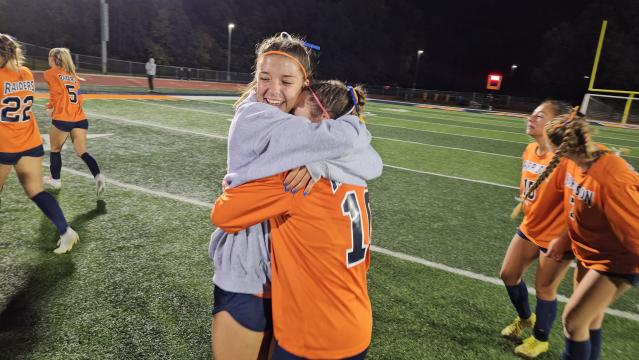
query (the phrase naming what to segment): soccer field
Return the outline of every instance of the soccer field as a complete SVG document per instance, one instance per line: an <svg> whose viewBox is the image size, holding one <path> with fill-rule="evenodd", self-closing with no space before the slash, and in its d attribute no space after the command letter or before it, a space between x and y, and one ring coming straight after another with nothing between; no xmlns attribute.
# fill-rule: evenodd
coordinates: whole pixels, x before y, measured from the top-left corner
<svg viewBox="0 0 639 360"><path fill-rule="evenodd" d="M80 242L68 255L53 255L56 238L55 228L24 195L14 174L10 175L0 208L0 359L210 359L211 263L207 254L209 235L214 229L208 218L210 206L220 193L220 182L226 167L226 138L233 113L231 100L89 100L84 105L91 124L89 147L109 181L104 203L96 204L92 176L68 144L63 153L63 189L55 193L72 227L82 236ZM528 141L524 119L374 103L366 105L368 127L385 165L382 177L369 183L373 219L372 256L368 287L373 304L374 325L369 359L514 359L513 343L499 337L500 330L517 316L498 277L502 259L518 222L509 218L517 196L522 152ZM639 321L639 291L634 287L613 305L605 320L603 359L635 359L638 347ZM597 142L631 150L625 160L639 169L639 131L598 126ZM540 359L557 359L563 346L560 318L565 299L571 292L571 270L560 288L560 307L551 338L551 350ZM49 133L42 99L35 108L42 134ZM534 286L534 265L524 279L529 286ZM531 293L531 308L536 303Z"/></svg>

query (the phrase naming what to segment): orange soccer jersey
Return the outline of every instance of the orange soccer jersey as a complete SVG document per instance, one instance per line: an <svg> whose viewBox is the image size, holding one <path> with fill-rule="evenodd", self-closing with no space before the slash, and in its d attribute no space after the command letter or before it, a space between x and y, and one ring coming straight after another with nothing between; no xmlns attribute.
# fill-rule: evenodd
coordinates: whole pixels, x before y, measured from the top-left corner
<svg viewBox="0 0 639 360"><path fill-rule="evenodd" d="M6 67L0 69L0 81L2 88L2 97L0 103L0 152L9 153L18 153L32 149L42 144L42 140L38 128L32 108L34 99L34 79L30 69L21 66L18 72L12 70Z"/></svg>
<svg viewBox="0 0 639 360"><path fill-rule="evenodd" d="M49 89L49 94L50 100L46 108L53 108L52 119L61 121L76 122L87 119L82 107L82 98L80 95L80 85L78 79L74 76L64 71L62 68L54 67L44 72L44 78L48 85Z"/></svg>
<svg viewBox="0 0 639 360"><path fill-rule="evenodd" d="M639 273L639 175L621 158L613 154L605 154L594 163L588 170L584 171L572 161L568 162L565 183L565 196L564 203L567 210L569 233L572 240L572 247L576 257L588 268L601 271L622 274L632 274Z"/></svg>
<svg viewBox="0 0 639 360"><path fill-rule="evenodd" d="M548 248L550 240L559 237L565 229L565 219L562 215L564 211L563 202L563 180L565 172L565 159L560 162L553 172L524 202L523 208L524 212L524 218L519 229L535 244L543 248ZM554 154L550 151L543 156L537 155L538 144L534 142L527 146L522 156L523 160L520 188L521 196L528 190L550 162Z"/></svg>
<svg viewBox="0 0 639 360"><path fill-rule="evenodd" d="M370 262L369 246L370 242L370 217L367 188L337 183L322 179L308 196L284 192L284 173L248 183L226 191L217 201L211 215L213 222L227 232L235 232L266 219L270 219L272 248L271 252L274 334L281 347L296 355L311 359L330 359L354 356L365 350L370 344L372 328L372 311L367 289L367 273Z"/></svg>

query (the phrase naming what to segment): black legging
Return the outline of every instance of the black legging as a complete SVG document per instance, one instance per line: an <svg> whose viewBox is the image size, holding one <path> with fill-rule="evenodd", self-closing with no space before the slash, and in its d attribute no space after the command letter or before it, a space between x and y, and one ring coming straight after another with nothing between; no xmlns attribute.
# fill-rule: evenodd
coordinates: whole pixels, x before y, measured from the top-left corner
<svg viewBox="0 0 639 360"><path fill-rule="evenodd" d="M154 77L156 76L152 75L147 75L148 79L148 84L149 90L153 91L154 89L154 83L153 85Z"/></svg>

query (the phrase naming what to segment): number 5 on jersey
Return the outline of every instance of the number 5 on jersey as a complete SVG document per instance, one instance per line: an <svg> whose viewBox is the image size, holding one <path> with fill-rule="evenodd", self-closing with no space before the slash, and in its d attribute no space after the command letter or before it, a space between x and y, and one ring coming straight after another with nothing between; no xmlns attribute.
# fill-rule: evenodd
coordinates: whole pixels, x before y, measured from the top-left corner
<svg viewBox="0 0 639 360"><path fill-rule="evenodd" d="M77 104L78 100L78 93L74 85L72 85L66 84L65 86L71 103L73 104Z"/></svg>
<svg viewBox="0 0 639 360"><path fill-rule="evenodd" d="M366 257L367 252L369 248L369 244L365 244L365 236L364 232L368 230L368 236L370 240L371 216L368 194L368 190L364 192L364 197L366 209L365 215L367 218L368 228L369 229L364 229L364 223L362 220L362 213L357 196L355 191L348 191L345 196L342 202L342 214L349 217L351 222L351 248L346 251L346 265L348 269L361 263Z"/></svg>

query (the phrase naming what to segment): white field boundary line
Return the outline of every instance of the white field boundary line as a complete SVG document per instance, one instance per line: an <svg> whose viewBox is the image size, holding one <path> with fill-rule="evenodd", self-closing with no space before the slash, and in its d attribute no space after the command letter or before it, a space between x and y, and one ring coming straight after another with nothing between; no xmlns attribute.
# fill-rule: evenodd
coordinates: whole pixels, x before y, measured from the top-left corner
<svg viewBox="0 0 639 360"><path fill-rule="evenodd" d="M445 134L455 136L476 138L515 143L527 144L527 142L521 142L510 140L497 139L473 136L469 135L453 134L442 132L411 128L392 125L370 123L371 125L398 128L426 132ZM497 154L458 148L452 147L448 147L430 144L413 142L403 140L380 137L373 137L375 138L399 142L412 143L420 145L444 148L448 148L454 150L467 151L488 154L492 154L497 156L514 157L510 155ZM155 102L150 105L155 105L179 110L183 110L221 116L232 116L232 114L220 113L197 109L192 109L162 104ZM148 102L137 100L123 100L126 101L140 103L149 105ZM421 122L416 120L409 120L386 117L387 118L395 119L399 120ZM624 155L624 157L639 158L638 156ZM618 147L625 147L621 145L608 144ZM481 129L479 130L496 131L500 130ZM223 121L228 121L233 120L228 118ZM440 125L449 126L445 124L438 124ZM128 121L134 121L133 119ZM455 124L450 126L456 126Z"/></svg>
<svg viewBox="0 0 639 360"><path fill-rule="evenodd" d="M146 127L157 128L169 131L178 132L189 134L202 136L219 139L225 140L228 138L224 136L200 132L177 128L164 126L162 125L133 120L121 117L114 116L95 113L96 112L85 111L86 114L97 118L119 122L122 122L133 125ZM34 106L44 107L44 105L38 104Z"/></svg>
<svg viewBox="0 0 639 360"><path fill-rule="evenodd" d="M402 260L426 266L435 269L492 284L499 286L503 286L503 282L499 279L466 270L456 268L443 264L434 262L415 256L389 250L372 244L370 247L372 251ZM107 176L107 183L129 190L143 193L158 197L165 198L206 208L208 209L212 208L212 202L206 202L160 191L153 190L112 179ZM635 321L639 321L639 314L636 314L624 311L609 308L605 311L610 315ZM93 176L91 174L63 167L63 171L78 176L93 180ZM568 300L568 297L558 294L557 299L565 304ZM535 296L536 293L534 288L527 288L530 294ZM43 162L43 166L48 166L50 165Z"/></svg>
<svg viewBox="0 0 639 360"><path fill-rule="evenodd" d="M485 129L477 127L471 127L459 125L450 124L446 124L424 121L415 120L411 119L405 119L389 116L382 115L378 115L376 118L388 119L395 120L413 122L429 125L438 125L450 127L469 129L475 130L495 132L522 135L522 132L517 132L501 130L489 129ZM639 140L634 140L614 138L607 137L601 136L595 136L599 139L609 139L634 142L639 142ZM630 145L619 145L610 143L608 144L618 147L626 147ZM488 125L487 123L483 125Z"/></svg>
<svg viewBox="0 0 639 360"><path fill-rule="evenodd" d="M383 137L373 136L373 139L378 139L406 143L424 146L456 150L476 153L510 158L521 159L521 156L516 156L501 154L486 152L474 150L460 148L444 146L430 144L410 141Z"/></svg>
<svg viewBox="0 0 639 360"><path fill-rule="evenodd" d="M188 111L201 113L214 115L218 115L227 117L233 117L233 113L227 113L215 112L198 109L194 109L175 106L164 104L159 103L156 101L151 104L147 101L125 99L124 101L144 104L169 108L184 111ZM153 100L148 100L151 101Z"/></svg>
<svg viewBox="0 0 639 360"><path fill-rule="evenodd" d="M502 280L466 270L456 268L446 265L434 262L414 256L386 249L374 245L370 245L371 250L383 254L403 260L423 265L432 268L469 278L485 282L499 286L503 286ZM639 314L608 308L605 312L610 315L635 321L639 321ZM568 297L557 293L557 300L563 303L567 303ZM528 287L529 295L536 295L536 291L533 287Z"/></svg>
<svg viewBox="0 0 639 360"><path fill-rule="evenodd" d="M399 126L395 125L381 124L369 121L367 121L367 126L377 126L395 128L423 132L447 135L480 139L495 141L522 144L529 144L529 142L525 142L512 140L500 139L485 137L469 135L460 134L456 134L438 131ZM622 154L621 157L634 158L639 158L639 156L635 156ZM627 146L608 144L622 148L627 147Z"/></svg>
<svg viewBox="0 0 639 360"><path fill-rule="evenodd" d="M139 126L146 126L158 128L165 130L203 136L227 140L226 136L215 135L207 133L200 132L170 127L132 120L124 118L93 113L85 112L88 114L100 118L108 120L125 122L126 123ZM519 189L518 187L495 183L487 181L470 179L461 177L453 176L437 173L418 170L402 167L385 164L382 164L386 167L412 172L447 178L472 182L515 189ZM413 143L412 142L401 140L393 140L402 142ZM429 144L415 143L419 145L430 146ZM484 153L493 155L508 156L498 154ZM478 152L473 150L464 150L471 152Z"/></svg>

